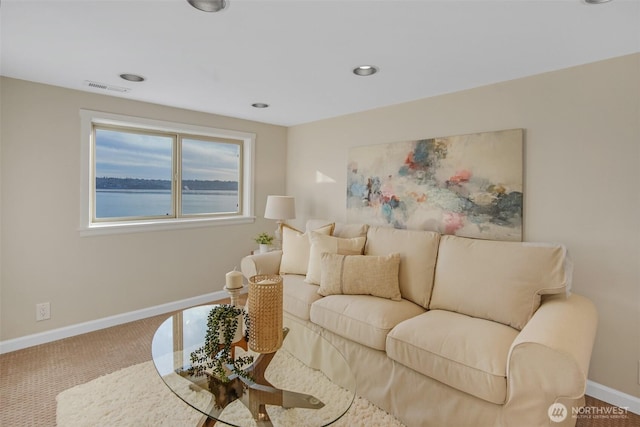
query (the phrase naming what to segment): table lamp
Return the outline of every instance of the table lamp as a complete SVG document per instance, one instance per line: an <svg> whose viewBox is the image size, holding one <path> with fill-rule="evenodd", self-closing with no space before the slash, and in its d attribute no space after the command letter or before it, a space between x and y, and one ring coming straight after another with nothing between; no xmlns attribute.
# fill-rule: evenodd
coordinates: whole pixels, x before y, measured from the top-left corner
<svg viewBox="0 0 640 427"><path fill-rule="evenodd" d="M276 246L281 248L282 240L282 235L281 231L284 220L295 218L295 198L291 196L283 196L269 195L267 199L264 218L269 219L277 219L277 227L275 234Z"/></svg>

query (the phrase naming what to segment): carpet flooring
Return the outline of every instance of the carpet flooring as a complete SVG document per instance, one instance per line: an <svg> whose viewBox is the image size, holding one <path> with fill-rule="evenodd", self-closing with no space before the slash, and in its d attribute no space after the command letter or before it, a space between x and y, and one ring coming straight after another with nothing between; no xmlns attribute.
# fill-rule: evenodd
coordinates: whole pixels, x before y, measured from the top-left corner
<svg viewBox="0 0 640 427"><path fill-rule="evenodd" d="M94 427L97 419L103 426L152 426L157 427L196 426L202 417L199 413L186 405L170 391L158 375L152 361L126 368L64 391L57 396L57 427ZM269 366L267 377L273 385L284 389L301 390L316 397L327 405L319 409L292 408L287 410L276 406L268 406L267 410L275 426L288 427L300 427L306 425L325 425L341 414L354 395L332 383L320 372L311 370L285 351L278 353ZM358 396L345 415L331 427L404 427L398 420ZM233 421L235 425L256 426L249 410L237 399L224 409L225 419ZM190 390L188 381L176 375L170 375L165 379L205 407L211 403L211 394ZM224 427L224 423L216 423L216 427Z"/></svg>
<svg viewBox="0 0 640 427"><path fill-rule="evenodd" d="M56 397L60 392L129 366L135 365L151 359L151 340L157 328L170 314L165 314L21 350L0 355L0 427L21 427L30 426L47 427L56 425ZM629 412L625 417L616 419L608 418L579 418L576 427L640 427L640 416ZM587 396L586 406L611 406Z"/></svg>

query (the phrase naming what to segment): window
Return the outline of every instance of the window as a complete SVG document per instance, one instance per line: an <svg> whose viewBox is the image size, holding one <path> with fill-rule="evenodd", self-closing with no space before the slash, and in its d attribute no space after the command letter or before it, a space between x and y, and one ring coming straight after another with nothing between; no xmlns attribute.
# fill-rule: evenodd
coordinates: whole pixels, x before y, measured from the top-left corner
<svg viewBox="0 0 640 427"><path fill-rule="evenodd" d="M120 116L83 110L81 114L83 133L82 151L86 166L83 171L82 194L82 231L97 232L134 231L172 227L195 226L253 221L251 201L253 197L252 180L252 166L254 134Z"/></svg>

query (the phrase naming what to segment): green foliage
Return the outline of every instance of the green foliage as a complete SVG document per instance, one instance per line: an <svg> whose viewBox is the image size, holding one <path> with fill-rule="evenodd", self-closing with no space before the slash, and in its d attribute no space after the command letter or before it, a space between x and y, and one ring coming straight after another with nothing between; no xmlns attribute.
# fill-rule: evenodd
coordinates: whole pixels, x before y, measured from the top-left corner
<svg viewBox="0 0 640 427"><path fill-rule="evenodd" d="M272 243L274 239L275 238L267 233L262 233L253 239L258 243L261 244L266 244L268 245Z"/></svg>
<svg viewBox="0 0 640 427"><path fill-rule="evenodd" d="M96 177L96 189L110 189L115 190L119 189L154 190L171 190L171 186L172 182L170 180L150 179L128 178L104 177ZM238 191L238 181L204 180L181 180L183 189L186 187L191 190L213 190Z"/></svg>
<svg viewBox="0 0 640 427"><path fill-rule="evenodd" d="M232 341L236 330L239 326L238 316L242 315L246 326L244 339L248 340L249 329L250 325L248 313L241 308L228 304L223 304L215 307L210 311L207 321L207 328L204 345L190 354L190 358L192 365L189 371L189 375L200 376L204 375L206 369L212 369L214 374L221 382L226 383L230 381L227 374L228 370L241 377L251 379L250 375L241 368L254 362L253 356L232 357ZM223 338L221 343L219 330L222 330Z"/></svg>

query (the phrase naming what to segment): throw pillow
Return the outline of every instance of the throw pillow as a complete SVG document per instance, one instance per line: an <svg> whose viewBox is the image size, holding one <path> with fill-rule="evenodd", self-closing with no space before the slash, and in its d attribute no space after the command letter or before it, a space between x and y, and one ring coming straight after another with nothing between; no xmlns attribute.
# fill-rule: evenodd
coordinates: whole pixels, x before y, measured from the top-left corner
<svg viewBox="0 0 640 427"><path fill-rule="evenodd" d="M314 284L320 284L321 274L321 256L323 252L346 255L362 255L367 237L342 238L320 234L312 231L310 235L311 246L309 258L309 263L307 271L306 282Z"/></svg>
<svg viewBox="0 0 640 427"><path fill-rule="evenodd" d="M297 274L306 275L309 262L309 257L311 245L309 237L309 233L304 233L283 223L282 230L282 256L280 266L280 274ZM330 235L334 229L334 224L329 224L313 231L321 234Z"/></svg>
<svg viewBox="0 0 640 427"><path fill-rule="evenodd" d="M370 295L400 301L401 297L398 278L400 262L400 255L395 253L384 256L345 255L326 253L321 254L321 279L318 293L323 296L339 294L362 295Z"/></svg>

